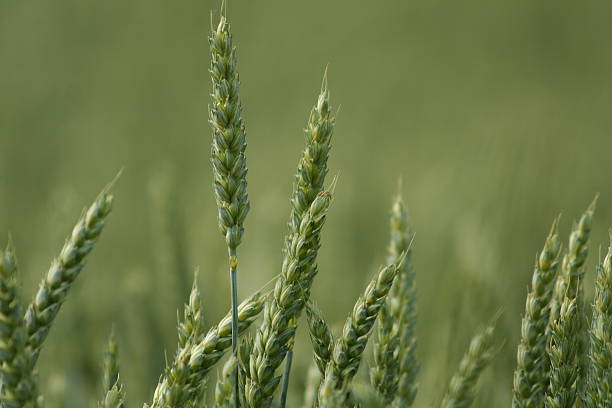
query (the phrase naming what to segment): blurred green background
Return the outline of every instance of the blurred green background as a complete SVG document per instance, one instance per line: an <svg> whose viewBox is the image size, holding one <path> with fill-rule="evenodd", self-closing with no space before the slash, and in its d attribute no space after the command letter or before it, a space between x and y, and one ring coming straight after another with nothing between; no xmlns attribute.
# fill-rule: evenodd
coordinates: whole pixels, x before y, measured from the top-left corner
<svg viewBox="0 0 612 408"><path fill-rule="evenodd" d="M416 236L414 256L418 275L419 353L422 364L418 407L437 403L472 334L501 308L498 336L506 345L484 377L477 406L508 406L521 316L534 260L554 217L563 210L562 229L565 241L572 222L599 191L601 195L591 246L587 287L590 295L593 269L612 222L612 49L610 45L612 3L604 1L526 0L445 0L331 1L231 0L228 11L238 49L248 140L249 190L252 206L241 251L240 291L243 298L278 274L293 177L304 140L302 131L327 64L333 103L340 107L330 165L339 180L320 255L320 273L312 293L331 322L341 323L367 281L385 259L388 209L400 175ZM41 359L41 380L49 406L82 407L98 396L103 349L112 324L116 325L130 407L149 399L164 364L164 349L170 357L175 347L175 323L196 266L200 266L199 283L205 300L207 321L214 324L228 309L225 243L217 230L209 157L207 37L211 10L219 10L217 1L106 0L4 1L0 5L0 232L12 232L23 272L24 292L29 299L82 209L123 166L126 170L114 189L117 204L104 233L50 335ZM302 327L292 385L295 391L289 406L297 406L311 353Z"/></svg>

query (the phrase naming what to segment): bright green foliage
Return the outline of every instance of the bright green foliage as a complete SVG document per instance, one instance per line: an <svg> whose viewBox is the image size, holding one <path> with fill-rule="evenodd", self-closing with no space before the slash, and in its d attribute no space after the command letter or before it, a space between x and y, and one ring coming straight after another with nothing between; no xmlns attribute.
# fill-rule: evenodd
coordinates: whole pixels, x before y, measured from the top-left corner
<svg viewBox="0 0 612 408"><path fill-rule="evenodd" d="M514 375L513 402L513 408L524 408L541 407L548 384L549 361L546 349L548 342L547 329L550 318L550 308L558 266L560 243L558 236L558 219L556 219L547 238L543 249L537 258L532 279L531 289L527 297L525 314L522 320L521 331L521 341L518 347L517 356L517 368Z"/></svg>
<svg viewBox="0 0 612 408"><path fill-rule="evenodd" d="M468 408L473 402L475 395L477 382L482 372L491 361L496 352L493 336L495 325L490 325L485 330L478 334L471 340L469 348L462 360L457 371L450 381L449 388L444 397L441 404L441 408Z"/></svg>

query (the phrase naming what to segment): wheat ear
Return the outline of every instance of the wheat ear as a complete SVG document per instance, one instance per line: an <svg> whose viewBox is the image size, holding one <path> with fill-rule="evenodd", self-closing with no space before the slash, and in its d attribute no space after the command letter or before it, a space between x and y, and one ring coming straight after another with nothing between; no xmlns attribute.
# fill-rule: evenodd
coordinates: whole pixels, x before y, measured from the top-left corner
<svg viewBox="0 0 612 408"><path fill-rule="evenodd" d="M244 122L242 118L242 107L239 96L240 82L237 67L236 47L233 42L229 24L223 10L217 29L213 30L209 39L211 56L212 100L210 107L210 122L212 129L212 160L214 179L214 188L218 211L219 228L225 238L228 250L232 315L232 349L235 356L237 352L238 343L238 283L237 272L238 266L237 249L241 242L244 231L243 225L250 207L247 191L247 172L245 152L246 148L246 134ZM238 389L235 389L235 407L238 407ZM235 379L236 387L239 382Z"/></svg>
<svg viewBox="0 0 612 408"><path fill-rule="evenodd" d="M156 387L154 398L151 408L182 408L185 404L192 403L198 400L204 380L212 367L221 359L232 343L232 315L230 311L216 326L212 327L200 341L194 344L188 341L184 346L178 350L174 360ZM263 308L266 298L258 292L242 302L238 309L238 328L240 334L246 331L257 317Z"/></svg>
<svg viewBox="0 0 612 408"><path fill-rule="evenodd" d="M114 326L110 334L104 358L103 375L103 391L104 395L113 388L113 386L117 384L119 377L119 370L118 347L116 340L115 331Z"/></svg>
<svg viewBox="0 0 612 408"><path fill-rule="evenodd" d="M26 347L27 338L23 318L23 310L21 304L21 298L17 275L18 271L17 259L12 245L10 241L5 250L0 249L0 380L1 384L0 391L0 405L7 408L37 408L42 407L38 397L37 380L33 365L33 361Z"/></svg>
<svg viewBox="0 0 612 408"><path fill-rule="evenodd" d="M331 359L334 341L332 333L323 316L319 308L312 301L307 304L306 312L309 331L309 335L313 347L314 361L321 375L325 374L326 367Z"/></svg>
<svg viewBox="0 0 612 408"><path fill-rule="evenodd" d="M320 94L317 103L311 112L306 130L306 148L299 164L295 178L293 194L291 200L292 207L288 226L289 236L297 231L306 211L317 195L323 191L324 182L328 171L327 163L331 146L331 139L333 132L335 120L332 114L327 87L327 69L324 76ZM289 341L283 377L283 384L281 395L280 408L285 408L287 392L293 358L293 337ZM311 273L305 283L303 296L307 302L310 296L310 288L317 271L316 265L313 264ZM313 246L319 246L318 237L314 237Z"/></svg>
<svg viewBox="0 0 612 408"><path fill-rule="evenodd" d="M590 408L612 406L612 230L611 232L611 243L602 265L598 267L595 285L595 292L592 310L592 318L589 332L590 336L589 367L585 399L586 406Z"/></svg>
<svg viewBox="0 0 612 408"><path fill-rule="evenodd" d="M273 293L265 307L263 320L256 334L246 380L245 399L249 407L254 408L264 407L271 403L272 396L280 381L280 377L275 376L275 372L284 359L296 329L295 323L306 301L305 296L314 276L314 265L319 245L319 235L324 223L331 200L331 193L322 191L314 200L309 209L304 215L297 232L288 237L285 243L285 256L281 274L277 279Z"/></svg>
<svg viewBox="0 0 612 408"><path fill-rule="evenodd" d="M441 403L441 408L466 408L472 405L475 398L477 381L481 373L489 364L496 352L493 339L493 335L495 326L492 324L478 334L471 340L469 348L461 361L458 369L452 378L448 389Z"/></svg>
<svg viewBox="0 0 612 408"><path fill-rule="evenodd" d="M60 253L59 257L54 260L46 276L42 281L37 293L29 306L25 315L25 320L27 335L27 348L35 363L43 343L46 338L54 320L67 296L69 290L84 266L86 257L90 253L104 228L105 221L112 208L113 198L108 191L110 187L106 187L77 223Z"/></svg>
<svg viewBox="0 0 612 408"><path fill-rule="evenodd" d="M394 263L383 267L375 278L369 284L364 293L355 304L352 312L346 321L342 334L336 341L333 348L331 360L329 364L337 381L334 386L338 389L347 387L358 369L373 326L398 273L400 265L405 259L404 255Z"/></svg>
<svg viewBox="0 0 612 408"><path fill-rule="evenodd" d="M548 351L551 364L550 383L545 403L545 408L572 408L577 399L577 380L579 375L578 352L578 344L579 338L575 335L580 326L580 320L576 298L566 296L561 304L558 318L551 326L551 337Z"/></svg>
<svg viewBox="0 0 612 408"><path fill-rule="evenodd" d="M547 351L548 338L546 333L550 315L550 303L553 295L554 285L557 273L560 249L560 243L558 235L558 224L559 218L556 218L547 237L542 251L537 258L533 274L531 288L526 300L525 313L522 320L521 329L521 339L517 353L517 367L514 373L513 400L512 404L513 408L528 408L542 406L548 383L549 361Z"/></svg>
<svg viewBox="0 0 612 408"><path fill-rule="evenodd" d="M588 367L587 353L588 349L588 325L584 301L584 293L583 284L585 271L583 267L588 255L588 242L590 235L594 213L596 207L598 195L593 201L574 226L570 235L568 248L562 263L562 271L556 282L553 300L551 307L551 314L549 325L554 324L559 315L559 307L563 302L565 298L575 299L579 322L576 331L571 334L577 337L578 357L579 361L578 368L580 372L577 386L580 393L584 391L584 380Z"/></svg>
<svg viewBox="0 0 612 408"><path fill-rule="evenodd" d="M417 388L415 380L419 369L419 365L416 358L416 337L415 333L416 317L416 306L415 272L412 262L412 253L411 242L413 238L413 234L410 228L406 209L401 195L397 194L392 206L390 221L390 240L388 254L388 262L392 263L400 257L402 253L406 253L404 261L400 266L399 272L381 312L378 325L378 338L374 345L374 364L370 372L370 378L373 385L387 404L393 401L394 405L401 407L407 407L411 406L416 396Z"/></svg>

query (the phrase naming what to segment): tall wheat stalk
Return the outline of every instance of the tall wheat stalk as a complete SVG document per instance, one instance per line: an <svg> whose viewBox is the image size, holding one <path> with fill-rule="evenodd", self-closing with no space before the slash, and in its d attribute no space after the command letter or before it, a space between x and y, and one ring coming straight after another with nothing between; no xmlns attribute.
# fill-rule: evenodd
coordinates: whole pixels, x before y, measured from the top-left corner
<svg viewBox="0 0 612 408"><path fill-rule="evenodd" d="M215 194L218 210L219 229L225 238L229 257L230 287L232 318L232 351L237 357L238 337L238 283L237 272L238 266L237 249L241 242L244 231L243 225L250 207L247 191L246 172L246 134L244 122L242 118L242 105L239 97L240 83L237 67L236 47L234 46L229 24L226 17L225 3L223 3L221 16L216 30L212 30L209 40L211 56L212 100L209 113L212 130L212 159ZM234 406L239 407L236 387ZM239 384L236 377L235 384ZM239 375L236 369L235 376Z"/></svg>

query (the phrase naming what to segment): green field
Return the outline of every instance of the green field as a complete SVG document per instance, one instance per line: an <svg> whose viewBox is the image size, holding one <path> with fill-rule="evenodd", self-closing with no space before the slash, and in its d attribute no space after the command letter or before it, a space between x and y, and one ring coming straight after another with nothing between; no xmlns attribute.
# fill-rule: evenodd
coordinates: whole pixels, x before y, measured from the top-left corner
<svg viewBox="0 0 612 408"><path fill-rule="evenodd" d="M595 266L605 255L612 218L612 47L611 3L601 1L503 0L439 1L231 1L227 8L237 46L247 140L248 183L251 206L240 251L240 299L269 283L280 272L294 173L304 145L304 128L327 66L332 105L338 109L329 174L338 178L318 257L319 272L311 294L331 324L338 329L361 292L386 259L389 210L400 179L415 236L413 260L417 275L419 392L415 406L437 406L472 335L501 310L495 339L504 346L482 377L474 408L510 406L520 324L535 256L543 244L554 218L561 212L561 240L566 248L571 226L599 192L585 280L586 298L592 298ZM182 312L196 267L206 322L214 325L229 309L227 251L218 230L210 160L211 131L208 123L210 11L219 11L217 1L106 0L6 1L0 2L0 237L2 247L9 231L18 252L25 300L29 300L82 210L121 169L125 170L113 189L115 205L104 232L51 331L40 358L40 383L48 407L87 407L100 397L103 353L112 325L116 328L128 405L138 407L150 400L165 363L164 352L170 360L176 347L176 315ZM289 407L298 407L312 353L305 324L298 331Z"/></svg>

